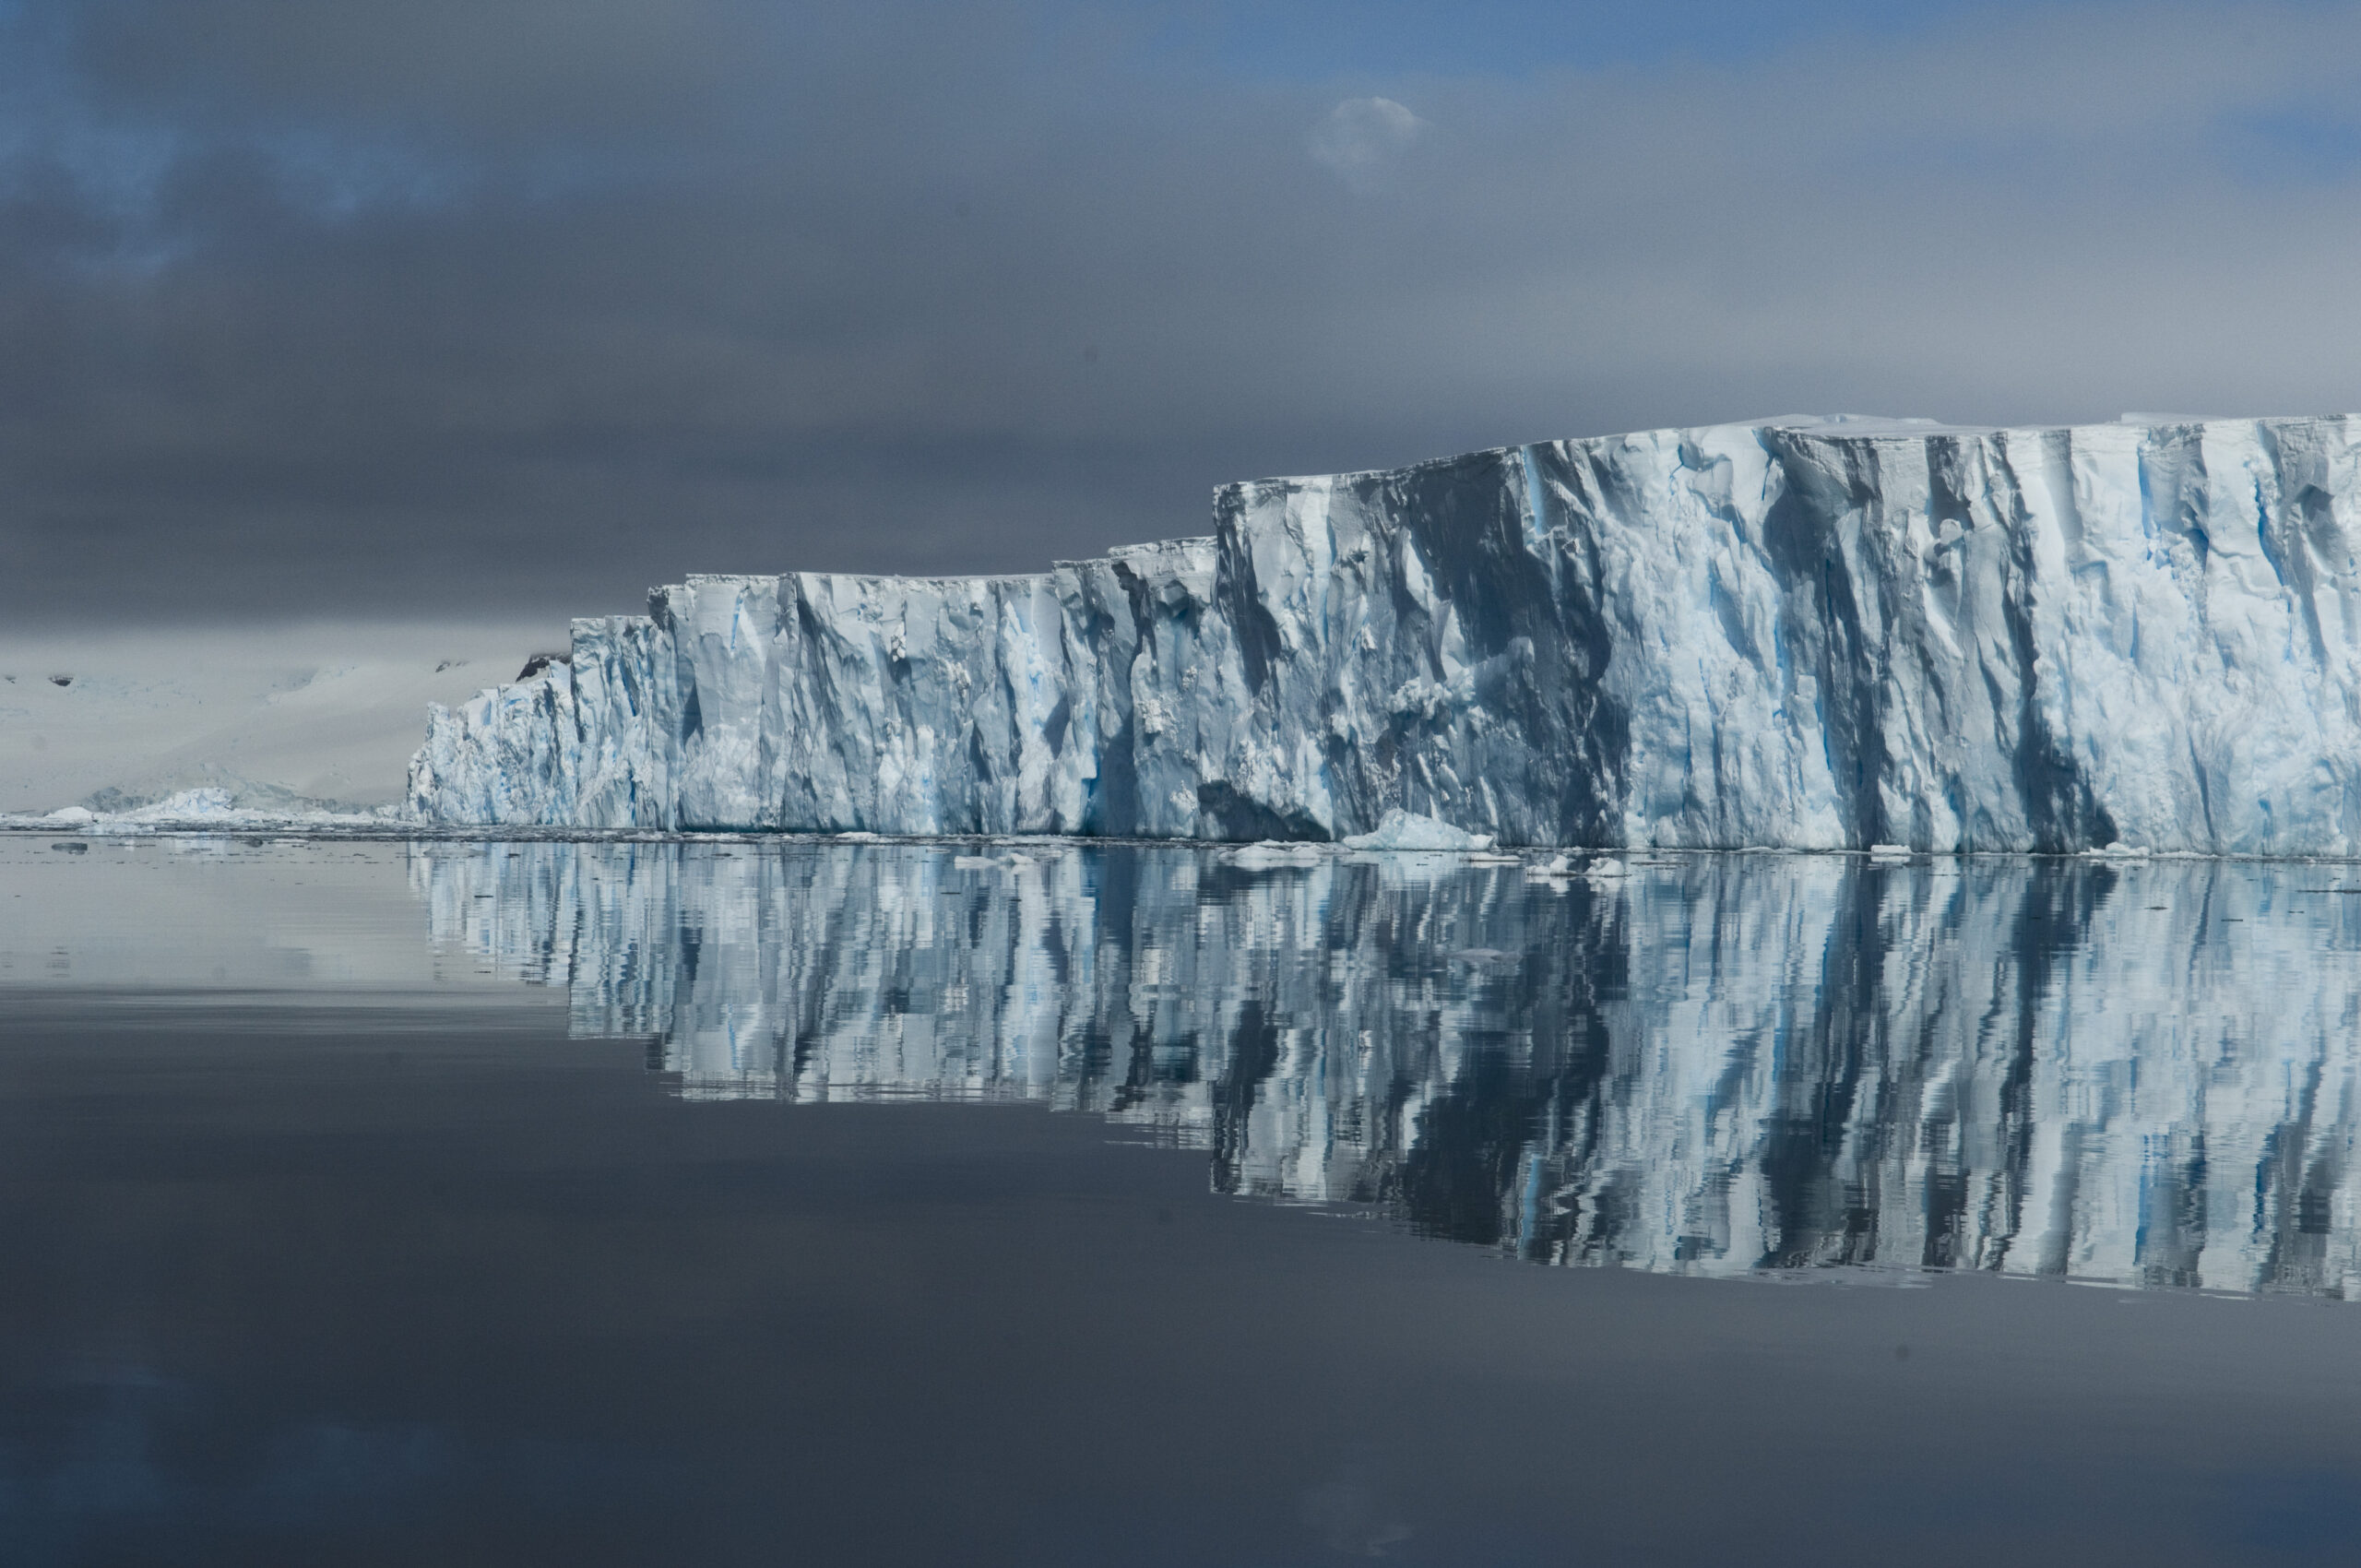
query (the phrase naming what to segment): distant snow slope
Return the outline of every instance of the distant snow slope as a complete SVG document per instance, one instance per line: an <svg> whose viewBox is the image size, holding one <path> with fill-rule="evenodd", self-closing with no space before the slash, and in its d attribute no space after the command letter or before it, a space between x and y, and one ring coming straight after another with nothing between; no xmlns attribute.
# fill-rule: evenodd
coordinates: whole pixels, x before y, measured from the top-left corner
<svg viewBox="0 0 2361 1568"><path fill-rule="evenodd" d="M289 811L310 802L363 808L397 802L428 705L452 702L516 673L526 649L552 645L548 627L531 624L472 626L316 624L262 629L150 628L109 635L0 635L0 813L37 813L80 802L132 808L196 787L223 790L238 804Z"/></svg>
<svg viewBox="0 0 2361 1568"><path fill-rule="evenodd" d="M1211 537L1122 550L1026 577L917 579L819 575L694 577L654 595L650 615L575 623L573 662L434 714L411 774L410 808L435 823L932 833L1072 833L1218 839L1351 838L1401 810L1509 845L2153 850L2272 855L2361 852L2361 422L2333 416L1984 431L1896 420L1797 419L1511 446L1381 472L1236 483L1217 493Z"/></svg>

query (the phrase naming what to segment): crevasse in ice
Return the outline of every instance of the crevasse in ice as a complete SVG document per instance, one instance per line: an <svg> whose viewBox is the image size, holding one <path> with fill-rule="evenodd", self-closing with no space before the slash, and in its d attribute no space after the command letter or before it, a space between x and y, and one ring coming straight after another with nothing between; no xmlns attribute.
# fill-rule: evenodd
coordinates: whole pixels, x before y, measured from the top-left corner
<svg viewBox="0 0 2361 1568"><path fill-rule="evenodd" d="M1384 472L1236 483L1217 492L1212 537L1129 548L1030 576L916 579L813 574L697 577L654 593L648 616L576 621L572 662L433 714L409 778L410 811L431 824L1328 839L1372 832L1394 808L1513 845L2180 850L2262 854L2361 853L2361 487L2352 421L2335 416L1975 431L1909 422L1793 420L1505 447Z"/></svg>

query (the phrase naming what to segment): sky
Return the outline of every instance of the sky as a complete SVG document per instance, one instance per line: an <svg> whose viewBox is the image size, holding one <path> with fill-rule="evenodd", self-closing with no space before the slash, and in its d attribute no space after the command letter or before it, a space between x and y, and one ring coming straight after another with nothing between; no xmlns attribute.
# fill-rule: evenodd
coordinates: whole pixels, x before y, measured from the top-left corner
<svg viewBox="0 0 2361 1568"><path fill-rule="evenodd" d="M263 623L292 617L548 617L637 610L649 585L710 570L1019 571L1126 541L1205 531L1212 487L1232 479L1394 465L1482 445L1801 411L1872 411L2004 424L2107 420L2127 410L2253 414L2361 410L2361 6L2345 5L1584 3L1322 0L1310 4L666 0L0 0L0 618L18 630Z"/></svg>

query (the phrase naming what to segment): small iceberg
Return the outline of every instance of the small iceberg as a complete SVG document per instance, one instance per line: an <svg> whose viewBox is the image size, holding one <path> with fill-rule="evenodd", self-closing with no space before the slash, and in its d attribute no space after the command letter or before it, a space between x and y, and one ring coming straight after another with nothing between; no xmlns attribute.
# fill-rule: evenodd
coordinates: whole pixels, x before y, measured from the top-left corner
<svg viewBox="0 0 2361 1568"><path fill-rule="evenodd" d="M1342 841L1349 849L1367 851L1465 853L1490 849L1493 836L1469 833L1433 817L1393 808L1386 811L1378 827L1370 833L1347 837Z"/></svg>

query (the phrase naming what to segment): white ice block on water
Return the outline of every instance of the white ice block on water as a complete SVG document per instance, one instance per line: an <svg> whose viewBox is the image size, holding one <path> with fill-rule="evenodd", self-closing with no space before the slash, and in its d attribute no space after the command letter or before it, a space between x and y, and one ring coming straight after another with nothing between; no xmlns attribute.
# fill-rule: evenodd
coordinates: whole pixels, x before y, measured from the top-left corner
<svg viewBox="0 0 2361 1568"><path fill-rule="evenodd" d="M1451 852L1480 851L1490 848L1491 840L1489 835L1472 834L1434 818L1389 808L1376 829L1367 834L1348 836L1344 841L1349 848L1376 851Z"/></svg>
<svg viewBox="0 0 2361 1568"><path fill-rule="evenodd" d="M1377 832L1390 810L1511 845L2361 854L2361 476L2348 417L1973 430L1900 421L1794 420L1506 447L1384 472L1236 483L1216 493L1214 533L1014 577L705 576L655 593L648 616L576 622L573 662L433 713L409 779L409 810L425 823L947 834L1089 834L1234 840L1338 839Z"/></svg>

